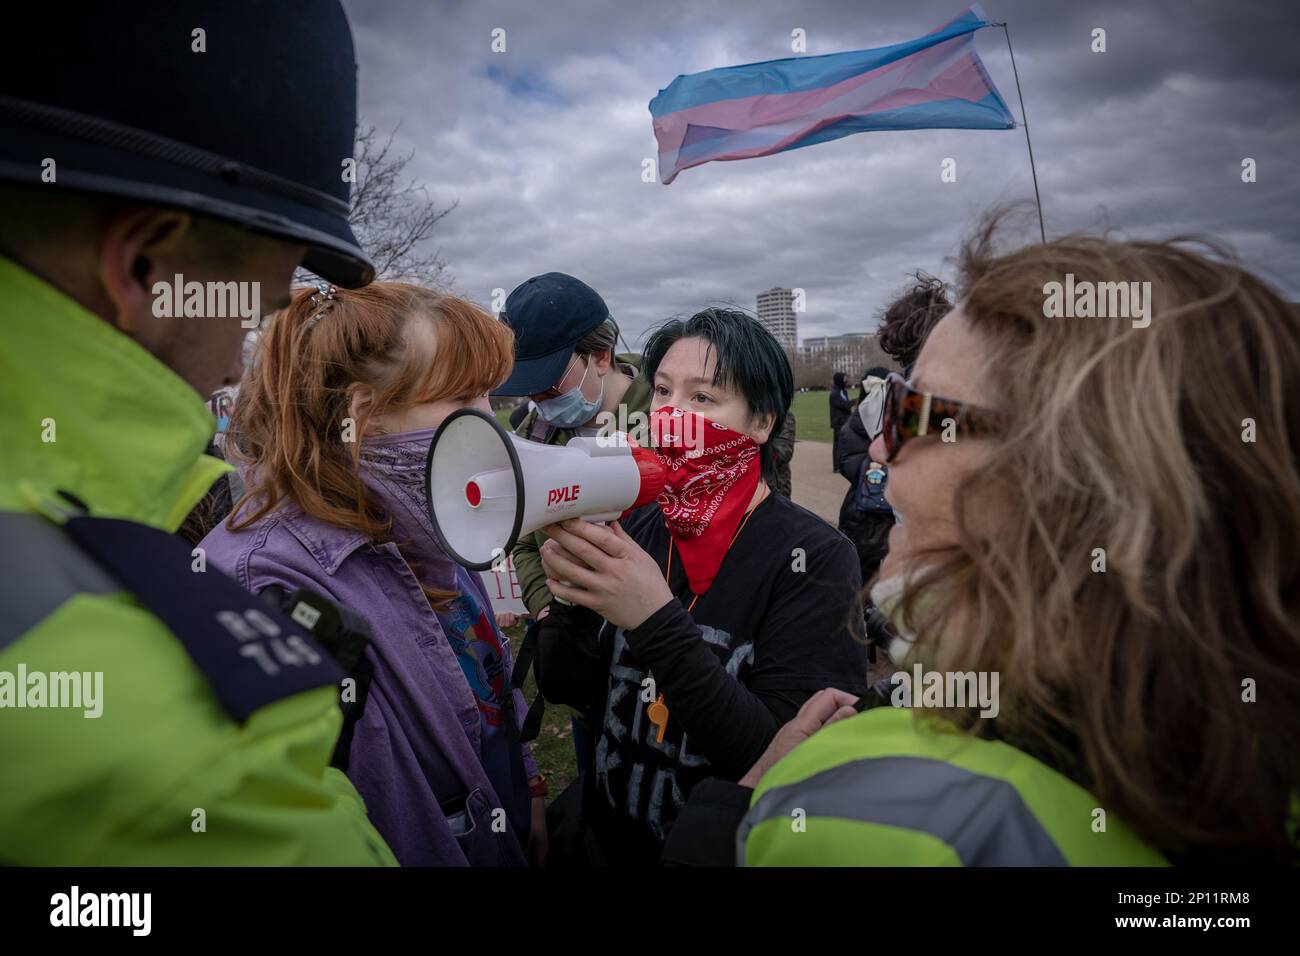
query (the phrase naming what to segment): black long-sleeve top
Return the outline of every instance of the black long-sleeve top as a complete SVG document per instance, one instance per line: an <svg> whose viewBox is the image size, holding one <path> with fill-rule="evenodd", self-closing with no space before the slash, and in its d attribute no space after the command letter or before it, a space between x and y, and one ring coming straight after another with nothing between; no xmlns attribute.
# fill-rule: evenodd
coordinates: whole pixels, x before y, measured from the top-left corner
<svg viewBox="0 0 1300 956"><path fill-rule="evenodd" d="M583 808L590 824L602 829L610 862L655 861L672 824L695 784L711 775L736 781L754 764L780 728L813 693L829 685L859 694L865 690L866 654L861 632L859 561L850 542L822 520L784 497L773 495L759 505L729 551L711 588L694 602L678 555L668 584L675 597L632 631L614 627L588 610L554 604L539 633L539 687L547 699L572 705L587 714L597 736L595 764ZM624 524L628 534L665 568L670 538L656 504L635 512ZM669 713L661 742L647 708L661 693Z"/></svg>

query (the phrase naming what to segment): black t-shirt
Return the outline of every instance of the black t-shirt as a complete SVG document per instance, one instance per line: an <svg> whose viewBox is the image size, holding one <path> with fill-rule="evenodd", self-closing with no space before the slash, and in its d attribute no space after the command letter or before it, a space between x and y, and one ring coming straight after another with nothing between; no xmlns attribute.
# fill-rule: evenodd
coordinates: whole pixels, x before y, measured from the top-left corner
<svg viewBox="0 0 1300 956"><path fill-rule="evenodd" d="M592 658L591 678L603 682L603 693L592 687L595 763L588 780L584 816L600 831L606 862L656 862L665 838L695 784L709 776L737 780L755 763L776 733L811 695L828 685L861 695L866 690L867 656L862 636L859 563L853 545L829 524L783 496L771 494L754 511L729 550L710 589L694 603L679 554L674 554L669 585L675 598L630 633L604 622ZM665 568L671 539L657 504L634 511L623 524L628 534ZM652 693L664 695L669 714L662 742L647 712Z"/></svg>

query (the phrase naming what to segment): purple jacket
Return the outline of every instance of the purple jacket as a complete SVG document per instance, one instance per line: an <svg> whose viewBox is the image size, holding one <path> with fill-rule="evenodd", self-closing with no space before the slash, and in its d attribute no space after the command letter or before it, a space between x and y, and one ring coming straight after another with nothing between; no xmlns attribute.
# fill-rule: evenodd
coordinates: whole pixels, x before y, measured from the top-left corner
<svg viewBox="0 0 1300 956"><path fill-rule="evenodd" d="M232 533L223 522L202 541L209 562L255 593L275 584L290 590L308 587L364 616L373 631L367 654L375 668L362 716L355 726L347 773L364 800L370 819L403 865L523 865L525 860L518 840L497 809L503 807L482 765L480 716L476 699L414 572L392 541L375 547L365 535L329 525L286 503L248 529ZM473 824L468 833L454 835L438 801L466 792ZM432 561L421 555L421 579L431 586L451 588L455 567L450 560ZM477 574L470 575L489 617L491 604ZM528 779L538 773L526 744L522 758ZM514 691L515 713L520 722L527 709L522 694ZM507 671L511 665L509 649L504 640Z"/></svg>

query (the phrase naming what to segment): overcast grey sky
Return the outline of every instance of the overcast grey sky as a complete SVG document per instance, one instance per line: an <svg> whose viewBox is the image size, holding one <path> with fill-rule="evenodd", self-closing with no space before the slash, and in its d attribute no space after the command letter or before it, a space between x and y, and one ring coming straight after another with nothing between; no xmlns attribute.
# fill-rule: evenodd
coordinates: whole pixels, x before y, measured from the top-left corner
<svg viewBox="0 0 1300 956"><path fill-rule="evenodd" d="M791 55L791 30L806 30L808 55L876 47L922 35L965 9L963 0L789 0L610 2L547 0L345 0L358 48L361 116L385 131L401 123L396 145L416 154L410 168L439 204L461 203L434 235L459 291L482 304L532 275L552 270L573 273L600 291L631 342L662 319L724 301L754 309L756 293L778 284L807 290L800 337L874 329L876 313L915 268L950 277L949 258L982 210L1033 195L1023 130L870 132L770 157L686 169L670 187L641 181L642 160L657 154L647 103L679 74ZM1106 227L1137 238L1201 232L1229 242L1248 265L1294 299L1300 299L1297 157L1300 153L1300 4L1293 1L987 0L989 18L1009 22L1029 120L1048 235ZM1017 119L1021 113L1003 33L991 27L976 34L978 52ZM1241 182L1242 158L1257 160L1257 183ZM940 182L941 161L956 159L957 183ZM1091 53L1092 30L1105 28L1107 52ZM492 52L492 30L505 30L506 52Z"/></svg>

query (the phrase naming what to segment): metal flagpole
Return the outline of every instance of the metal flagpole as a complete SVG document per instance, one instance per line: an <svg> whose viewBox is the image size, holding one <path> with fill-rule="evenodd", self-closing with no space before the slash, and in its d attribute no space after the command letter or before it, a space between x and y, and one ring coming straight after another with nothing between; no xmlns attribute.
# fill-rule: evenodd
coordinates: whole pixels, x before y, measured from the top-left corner
<svg viewBox="0 0 1300 956"><path fill-rule="evenodd" d="M1014 54L1009 35L1009 30L1006 22L990 24L1002 27L1006 38L1022 113L1022 122L1025 132L1034 186L1036 204L1040 227L1040 237L1045 245L1045 232L1041 202L1027 120L1022 93L1014 58Z"/></svg>

